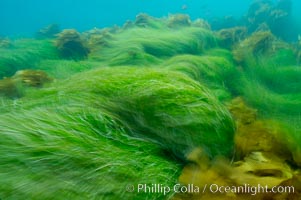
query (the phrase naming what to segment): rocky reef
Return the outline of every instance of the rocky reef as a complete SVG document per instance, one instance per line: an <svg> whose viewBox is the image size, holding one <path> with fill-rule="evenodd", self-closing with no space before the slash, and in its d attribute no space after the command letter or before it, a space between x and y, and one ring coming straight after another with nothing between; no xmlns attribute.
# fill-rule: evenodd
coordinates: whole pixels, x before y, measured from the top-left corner
<svg viewBox="0 0 301 200"><path fill-rule="evenodd" d="M53 80L46 73L40 70L19 70L21 71L17 71L15 75L11 77L0 80L0 96L4 96L12 98L20 97L24 94L24 89L28 87L33 87L37 88L41 87L45 84L50 82Z"/></svg>
<svg viewBox="0 0 301 200"><path fill-rule="evenodd" d="M61 30L58 24L51 24L39 30L36 34L36 38L39 39L54 38L56 37L56 33L57 35Z"/></svg>
<svg viewBox="0 0 301 200"><path fill-rule="evenodd" d="M250 7L246 21L231 23L233 19L229 16L227 27L219 27L202 19L191 20L188 15L176 14L163 18L156 18L144 13L137 15L133 21L128 21L121 27L96 28L80 33L76 30L66 29L57 34L52 26L42 29L38 39L7 39L10 45L0 46L0 199L175 199L263 199L300 199L301 163L300 131L301 95L300 41L289 43L279 38L285 39L267 19L288 20L290 10L289 1L281 1L277 4L272 4L268 1L257 1ZM177 184L182 187L193 185L202 189L213 184L241 187L248 183L251 188L262 184L269 190L276 186L294 186L295 193L256 193L248 192L211 193L207 191L196 193L170 191L166 194L159 192L138 192L138 185L142 183L150 186L156 183L171 187ZM284 17L282 12L288 12Z"/></svg>
<svg viewBox="0 0 301 200"><path fill-rule="evenodd" d="M73 29L66 29L59 33L55 41L55 45L57 48L61 57L67 59L83 59L87 57L89 52L89 50L86 46L85 42L77 31Z"/></svg>

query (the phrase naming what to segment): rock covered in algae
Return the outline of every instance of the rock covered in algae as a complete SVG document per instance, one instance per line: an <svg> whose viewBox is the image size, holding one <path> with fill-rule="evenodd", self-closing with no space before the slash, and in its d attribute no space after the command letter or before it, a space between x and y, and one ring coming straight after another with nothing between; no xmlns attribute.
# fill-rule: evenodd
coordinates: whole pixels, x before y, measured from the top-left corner
<svg viewBox="0 0 301 200"><path fill-rule="evenodd" d="M201 151L193 151L188 157L193 161L185 166L179 178L179 181L182 186L199 188L199 192L181 193L176 194L173 200L192 200L190 199L197 200L205 199L212 200L229 200L233 199L240 200L249 200L256 199L260 200L273 199L300 199L300 176L298 171L296 171L281 159L269 154L258 152L251 153L242 160L231 163L229 161L219 158L210 163ZM271 193L271 188L279 186L286 186L286 192L278 193ZM265 189L255 190L259 186Z"/></svg>
<svg viewBox="0 0 301 200"><path fill-rule="evenodd" d="M56 34L58 34L60 32L60 28L58 24L51 24L39 30L36 34L36 38L40 39L51 38L55 38Z"/></svg>
<svg viewBox="0 0 301 200"><path fill-rule="evenodd" d="M181 14L173 14L175 15L170 15L168 18L167 26L171 28L173 28L186 27L191 26L191 21L189 15Z"/></svg>
<svg viewBox="0 0 301 200"><path fill-rule="evenodd" d="M237 156L242 158L248 155L253 152L267 152L275 155L291 162L293 159L291 154L287 145L287 141L284 140L285 136L288 135L287 131L275 120L270 120L256 119L258 114L256 109L249 107L241 97L237 97L228 104L228 108L234 118L236 122L237 127L235 135L235 143Z"/></svg>
<svg viewBox="0 0 301 200"><path fill-rule="evenodd" d="M162 26L162 22L158 19L148 15L149 14L143 13L141 13L137 15L135 20L134 23L135 26L143 28L160 28L158 27Z"/></svg>
<svg viewBox="0 0 301 200"><path fill-rule="evenodd" d="M38 87L42 86L46 83L52 81L52 77L51 79L44 71L40 70L19 70L21 71L17 71L16 73L12 78L16 80L21 81L23 85L34 87Z"/></svg>
<svg viewBox="0 0 301 200"><path fill-rule="evenodd" d="M116 32L118 32L118 30L114 28L106 28L100 29L94 28L94 29L87 31L83 33L83 36L87 42L87 45L91 51L91 52L95 51L104 47L108 47L108 41L112 39L112 35Z"/></svg>
<svg viewBox="0 0 301 200"><path fill-rule="evenodd" d="M11 97L17 97L21 95L19 94L16 82L13 79L9 78L5 78L1 80L0 81L0 96Z"/></svg>
<svg viewBox="0 0 301 200"><path fill-rule="evenodd" d="M40 87L44 85L45 83L53 81L52 80L44 71L38 70L18 70L14 76L0 80L0 95L8 97L18 97L22 96L24 87Z"/></svg>
<svg viewBox="0 0 301 200"><path fill-rule="evenodd" d="M80 60L78 59L83 59L87 57L89 52L89 50L86 46L85 42L84 41L81 37L80 33L73 29L66 29L64 30L58 34L56 39L55 44L62 58Z"/></svg>
<svg viewBox="0 0 301 200"><path fill-rule="evenodd" d="M247 56L256 56L263 55L267 53L273 49L272 45L275 40L275 38L271 32L267 31L260 31L252 34L252 35L241 42L234 48L233 53L235 60L241 63L245 60Z"/></svg>
<svg viewBox="0 0 301 200"><path fill-rule="evenodd" d="M193 27L197 27L205 29L211 30L211 26L210 25L206 20L199 18L197 19L192 22L192 25Z"/></svg>
<svg viewBox="0 0 301 200"><path fill-rule="evenodd" d="M85 76L77 77L70 81L67 87L73 93L84 91L90 91L96 94L105 94L107 101L101 104L127 127L132 131L134 135L154 141L159 144L164 148L183 158L185 154L195 147L202 147L211 156L221 155L230 156L232 152L234 125L230 115L225 107L220 104L205 86L203 86L180 73L168 71L161 71L144 68L139 69L123 68L116 68L112 69L106 68L87 73Z"/></svg>
<svg viewBox="0 0 301 200"><path fill-rule="evenodd" d="M227 48L231 48L232 46L238 42L239 42L246 38L247 34L247 28L245 27L236 27L232 28L222 29L218 31L218 34L221 39L221 45Z"/></svg>

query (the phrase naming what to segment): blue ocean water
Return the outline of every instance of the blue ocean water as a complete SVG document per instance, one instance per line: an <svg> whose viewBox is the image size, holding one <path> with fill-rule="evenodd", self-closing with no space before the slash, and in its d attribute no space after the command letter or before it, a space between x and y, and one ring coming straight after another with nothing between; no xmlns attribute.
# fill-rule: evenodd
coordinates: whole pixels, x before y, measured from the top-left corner
<svg viewBox="0 0 301 200"><path fill-rule="evenodd" d="M0 35L31 35L39 29L53 23L57 23L63 28L74 28L80 31L84 31L96 27L100 28L115 25L122 25L125 21L129 19L133 20L137 14L143 12L156 17L166 16L173 13L185 13L190 15L192 19L199 18L209 19L214 17L225 16L230 16L239 17L246 13L252 0L229 0L225 1L221 0L136 0L129 0L125 1L121 0L50 0L46 1L36 0L0 0ZM301 1L297 0L293 0L293 15L298 16L301 10ZM296 20L301 23L301 20Z"/></svg>

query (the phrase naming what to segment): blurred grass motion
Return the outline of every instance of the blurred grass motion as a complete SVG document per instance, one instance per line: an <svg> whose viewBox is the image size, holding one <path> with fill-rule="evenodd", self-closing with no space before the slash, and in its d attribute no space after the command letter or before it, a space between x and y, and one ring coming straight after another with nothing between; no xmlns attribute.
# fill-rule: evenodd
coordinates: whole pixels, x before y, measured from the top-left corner
<svg viewBox="0 0 301 200"><path fill-rule="evenodd" d="M178 195L172 194L127 192L125 188L129 185L146 184L160 184L171 186L178 182L186 184L190 181L201 185L205 182L196 178L202 177L209 182L240 184L246 177L253 183L258 180L271 185L270 179L282 184L292 183L297 188L300 179L298 171L301 165L300 131L301 95L300 67L297 63L298 49L293 46L278 39L269 31L260 31L238 38L230 33L228 49L223 46L223 39L217 33L210 30L210 26L207 22L200 20L193 22L185 15L175 15L159 19L141 13L134 22L128 21L122 28L118 27L91 30L80 34L76 32L76 39L79 52L72 52L72 56L65 58L59 57L59 50L55 45L57 38L47 39L16 39L8 46L0 48L0 105L0 198L16 200L23 199L177 199ZM51 77L52 82L38 87L28 87L29 79L14 79L22 69L42 70ZM60 50L62 56L72 40L72 34ZM180 199L201 199L197 196L185 194ZM16 89L18 95L8 95L11 88ZM72 58L84 51L79 59ZM248 171L248 164L252 165L252 172ZM237 194L237 198L245 199ZM262 160L268 160L262 165ZM215 199L209 195L208 199Z"/></svg>
<svg viewBox="0 0 301 200"><path fill-rule="evenodd" d="M139 183L172 185L176 183L181 168L180 163L172 158L178 157L184 160L185 154L195 147L201 146L213 156L218 155L231 155L233 143L233 123L229 113L214 97L209 94L209 90L182 74L164 70L141 68L116 68L103 68L82 73L51 87L29 93L15 105L11 107L11 111L0 115L1 148L1 182L0 191L3 196L13 199L27 198L32 199L113 199L124 198L153 199L162 198L162 194L127 193L125 188L128 183L135 185Z"/></svg>

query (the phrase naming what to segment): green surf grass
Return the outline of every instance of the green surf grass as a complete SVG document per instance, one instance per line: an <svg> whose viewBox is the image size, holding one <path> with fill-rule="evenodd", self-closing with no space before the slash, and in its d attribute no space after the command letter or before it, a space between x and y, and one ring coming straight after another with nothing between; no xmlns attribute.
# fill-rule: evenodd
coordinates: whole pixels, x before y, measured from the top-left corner
<svg viewBox="0 0 301 200"><path fill-rule="evenodd" d="M192 28L184 28L180 30L158 29L133 28L114 35L113 40L108 43L109 48L101 48L97 51L91 53L90 59L101 61L108 61L109 65L149 65L158 63L162 59L179 54L201 54L204 50L217 45L217 40L210 30L203 29L190 27Z"/></svg>
<svg viewBox="0 0 301 200"><path fill-rule="evenodd" d="M228 157L232 155L234 125L231 117L227 110L211 95L207 89L183 74L159 69L125 67L116 67L112 68L102 68L80 73L68 79L55 83L50 87L37 91L33 90L20 100L2 102L10 109L0 115L0 131L1 137L0 148L2 164L0 166L0 197L7 199L127 199L164 199L168 197L161 193L154 194L150 193L126 192L127 185L131 184L136 187L138 183L147 184L157 183L172 186L176 183L181 167L181 161L172 159L177 157L183 159L188 152L194 148L201 147L211 156L223 155Z"/></svg>
<svg viewBox="0 0 301 200"><path fill-rule="evenodd" d="M258 110L259 118L278 121L287 131L279 137L285 141L294 158L297 165L301 163L299 156L301 142L300 133L301 94L300 67L296 65L296 57L289 45L278 41L268 32L258 33L233 47L233 56L231 52L218 46L219 39L212 31L191 25L168 27L168 19L157 19L141 15L132 26L110 32L110 37L106 37L104 43L91 43L91 52L86 60L60 60L52 40L17 39L12 43L12 47L0 49L0 77L11 76L19 69L42 69L56 80L52 83L37 89L24 89L24 97L18 99L0 98L0 198L11 199L169 199L173 194L125 192L128 184L135 186L139 183L151 184L156 183L171 186L176 183L184 160L192 149L200 147L212 158L220 155L230 158L233 154L233 141L235 125L228 111L221 102L225 102L236 96L242 96L250 106Z"/></svg>
<svg viewBox="0 0 301 200"><path fill-rule="evenodd" d="M39 62L43 59L50 59L58 57L57 53L52 41L48 40L21 39L18 39L12 42L12 47L3 49L0 49L0 78L12 76L16 71L23 69L32 69L36 67Z"/></svg>
<svg viewBox="0 0 301 200"><path fill-rule="evenodd" d="M81 107L56 108L39 108L28 111L1 115L1 135L0 150L1 154L0 193L1 198L10 199L125 199L159 199L165 197L161 194L149 194L134 192L127 192L126 187L130 184L136 187L138 183L150 184L155 183L161 183L167 185L172 185L176 183L180 168L179 164L165 158L161 154L157 146L141 139L131 137L108 116L100 114L99 110Z"/></svg>

